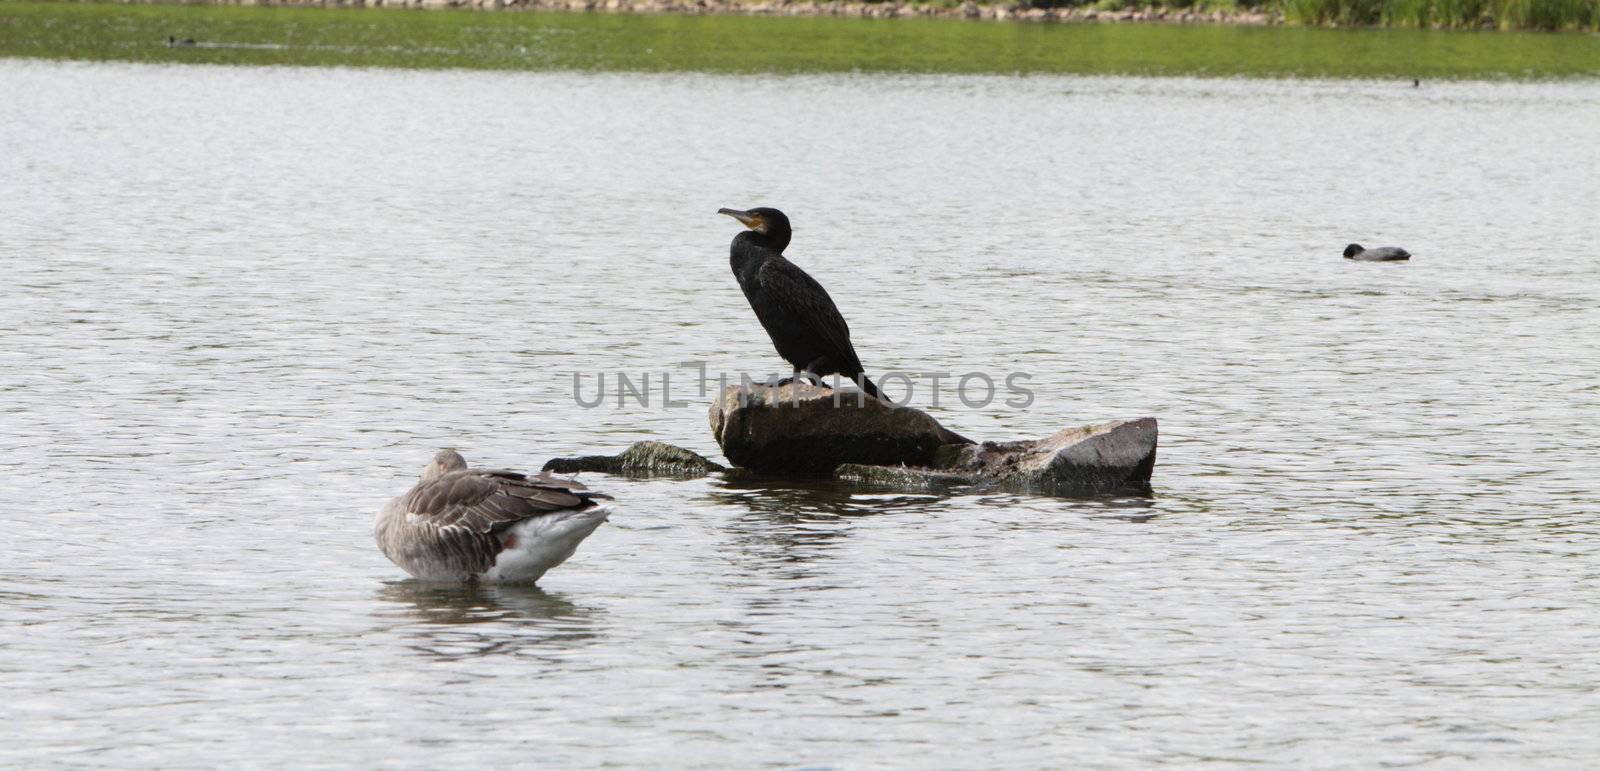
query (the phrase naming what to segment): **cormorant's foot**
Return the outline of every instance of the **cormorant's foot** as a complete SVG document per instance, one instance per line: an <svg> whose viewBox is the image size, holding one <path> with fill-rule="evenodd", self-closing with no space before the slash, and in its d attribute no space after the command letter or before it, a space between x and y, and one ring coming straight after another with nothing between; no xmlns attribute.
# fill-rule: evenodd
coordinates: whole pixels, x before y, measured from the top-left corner
<svg viewBox="0 0 1600 771"><path fill-rule="evenodd" d="M790 376L778 380L774 383L772 383L773 387L780 387L792 384L797 382L802 384L822 387L825 383L821 378L813 376Z"/></svg>

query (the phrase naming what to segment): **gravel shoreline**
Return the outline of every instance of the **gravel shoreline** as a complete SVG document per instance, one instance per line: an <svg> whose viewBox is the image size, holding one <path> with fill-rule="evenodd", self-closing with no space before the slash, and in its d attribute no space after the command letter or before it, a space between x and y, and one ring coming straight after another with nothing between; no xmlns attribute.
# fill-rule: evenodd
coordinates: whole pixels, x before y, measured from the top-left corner
<svg viewBox="0 0 1600 771"><path fill-rule="evenodd" d="M363 7L545 11L631 14L658 14L881 18L938 18L988 21L1208 24L1251 26L1282 25L1284 16L1276 10L1253 9L1217 10L1147 6L1135 9L1109 10L1086 7L1032 8L1016 3L979 4L970 0L959 5L906 2L827 2L784 0L768 0L761 2L730 2L726 0L211 0L194 4L324 7Z"/></svg>

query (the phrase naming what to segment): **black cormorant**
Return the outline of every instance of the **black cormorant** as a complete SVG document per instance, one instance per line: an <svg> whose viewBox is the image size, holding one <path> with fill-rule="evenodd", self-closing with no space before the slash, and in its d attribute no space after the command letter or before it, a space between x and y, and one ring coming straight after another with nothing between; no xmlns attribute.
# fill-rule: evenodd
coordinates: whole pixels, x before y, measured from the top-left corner
<svg viewBox="0 0 1600 771"><path fill-rule="evenodd" d="M788 218L779 210L764 207L747 210L719 209L719 213L734 217L749 229L733 238L729 262L743 292L779 354L792 365L796 374L805 373L819 377L839 373L856 382L867 394L881 399L879 389L866 375L849 338L848 325L824 288L813 278L782 255L792 236Z"/></svg>
<svg viewBox="0 0 1600 771"><path fill-rule="evenodd" d="M1344 249L1343 256L1347 259L1359 261L1408 261L1411 255L1404 249L1397 247L1384 247L1368 250L1357 244L1350 244Z"/></svg>

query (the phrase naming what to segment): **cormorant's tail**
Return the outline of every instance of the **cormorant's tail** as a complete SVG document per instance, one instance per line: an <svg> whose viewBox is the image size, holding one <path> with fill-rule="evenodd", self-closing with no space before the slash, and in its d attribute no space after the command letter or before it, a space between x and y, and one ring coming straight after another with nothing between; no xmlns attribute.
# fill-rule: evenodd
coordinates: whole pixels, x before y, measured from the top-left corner
<svg viewBox="0 0 1600 771"><path fill-rule="evenodd" d="M884 398L876 384L871 381L862 371L852 374L852 378L862 390L872 397L882 400Z"/></svg>

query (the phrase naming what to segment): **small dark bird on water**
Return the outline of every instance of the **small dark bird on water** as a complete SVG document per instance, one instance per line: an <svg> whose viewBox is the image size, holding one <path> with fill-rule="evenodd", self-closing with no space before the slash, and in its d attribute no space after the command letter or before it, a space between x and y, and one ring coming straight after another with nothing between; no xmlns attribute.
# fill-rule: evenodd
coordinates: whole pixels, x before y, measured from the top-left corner
<svg viewBox="0 0 1600 771"><path fill-rule="evenodd" d="M729 262L744 294L781 357L791 364L797 376L802 372L819 378L831 374L841 374L856 382L865 393L881 399L880 390L866 375L850 340L848 325L825 289L807 273L782 255L793 234L788 218L779 210L761 207L748 210L720 209L718 213L734 217L749 229L733 238Z"/></svg>
<svg viewBox="0 0 1600 771"><path fill-rule="evenodd" d="M1345 249L1343 255L1346 259L1361 261L1408 261L1411 255L1404 249L1397 247L1384 247L1368 250L1357 244L1349 244Z"/></svg>
<svg viewBox="0 0 1600 771"><path fill-rule="evenodd" d="M168 47L192 47L196 45L195 39L190 38L178 39L173 36L169 36L167 41Z"/></svg>

